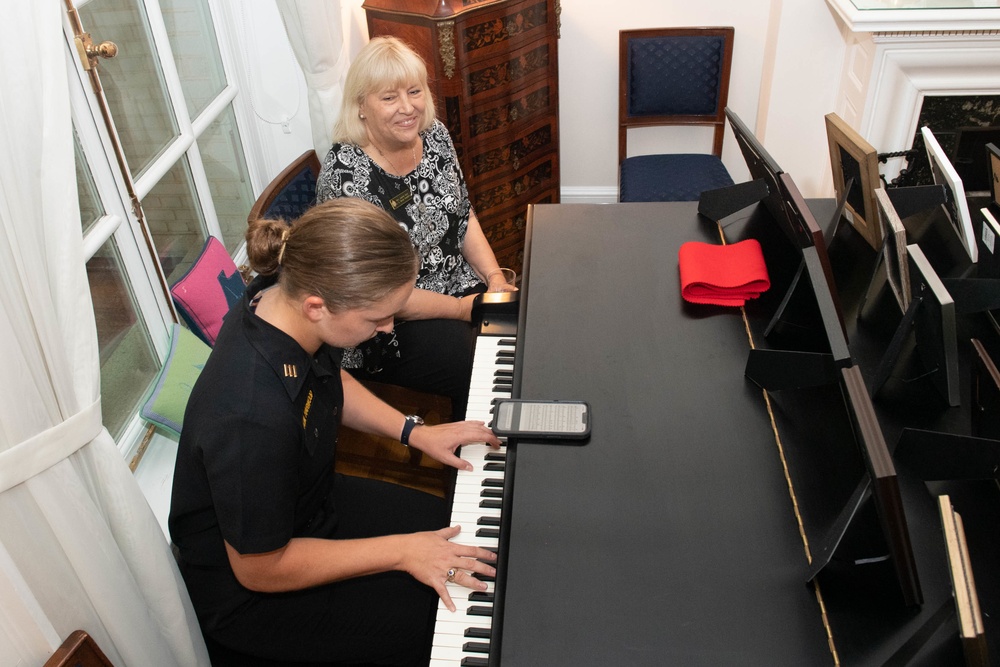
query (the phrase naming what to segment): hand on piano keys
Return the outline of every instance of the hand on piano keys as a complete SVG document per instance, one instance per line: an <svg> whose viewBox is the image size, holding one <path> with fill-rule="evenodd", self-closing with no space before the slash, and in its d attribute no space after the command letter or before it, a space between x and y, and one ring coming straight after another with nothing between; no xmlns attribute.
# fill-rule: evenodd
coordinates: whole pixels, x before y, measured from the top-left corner
<svg viewBox="0 0 1000 667"><path fill-rule="evenodd" d="M415 427L410 436L410 446L420 450L441 463L461 470L472 471L472 463L456 455L456 450L463 445L476 444L485 444L494 449L499 449L501 442L484 421L468 420L470 421L454 422L431 426L423 425Z"/></svg>
<svg viewBox="0 0 1000 667"><path fill-rule="evenodd" d="M453 611L457 608L449 590L450 586L458 586L486 593L488 586L484 579L494 579L496 572L493 564L497 557L494 552L482 547L453 541L461 532L461 526L451 526L437 531L416 533L407 536L408 542L401 550L403 562L401 568L418 580L434 589L447 609Z"/></svg>

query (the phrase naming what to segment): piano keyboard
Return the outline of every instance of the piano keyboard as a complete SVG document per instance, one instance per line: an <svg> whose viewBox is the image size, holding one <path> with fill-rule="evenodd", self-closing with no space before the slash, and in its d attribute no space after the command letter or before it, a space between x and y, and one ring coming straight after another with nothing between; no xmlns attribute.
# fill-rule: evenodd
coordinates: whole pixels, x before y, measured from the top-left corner
<svg viewBox="0 0 1000 667"><path fill-rule="evenodd" d="M499 539L505 447L494 450L486 444L470 444L462 447L460 456L473 464L473 471L457 470L450 525L461 525L462 531L452 540L457 543L480 546L495 552L499 547ZM458 610L452 612L439 602L430 667L487 667L493 604L494 581L488 581L488 590L480 592L452 583L446 584ZM490 423L492 419L492 404L496 398L511 398L515 338L511 336L482 336L477 337L466 418Z"/></svg>

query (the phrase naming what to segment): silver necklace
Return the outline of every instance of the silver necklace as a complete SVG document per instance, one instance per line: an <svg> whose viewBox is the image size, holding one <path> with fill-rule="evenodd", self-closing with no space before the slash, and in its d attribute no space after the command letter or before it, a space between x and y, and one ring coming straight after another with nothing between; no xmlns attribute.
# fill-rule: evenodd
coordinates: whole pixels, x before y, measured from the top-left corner
<svg viewBox="0 0 1000 667"><path fill-rule="evenodd" d="M412 169L410 171L404 172L397 168L390 158L384 153L378 145L373 142L371 143L376 149L380 156L387 161L397 175L401 177L409 173ZM413 169L416 169L417 163L415 155L415 148L411 145L411 156Z"/></svg>
<svg viewBox="0 0 1000 667"><path fill-rule="evenodd" d="M413 187L408 176L417 168L417 162L415 154L415 147L411 145L411 157L413 168L414 169L404 174L381 149L373 140L371 143L379 154L392 168L398 178L402 178L409 194L405 198L401 198L401 193L390 199L390 206L394 210L408 202L414 197L413 192ZM417 207L421 218L427 208L423 201L417 201Z"/></svg>

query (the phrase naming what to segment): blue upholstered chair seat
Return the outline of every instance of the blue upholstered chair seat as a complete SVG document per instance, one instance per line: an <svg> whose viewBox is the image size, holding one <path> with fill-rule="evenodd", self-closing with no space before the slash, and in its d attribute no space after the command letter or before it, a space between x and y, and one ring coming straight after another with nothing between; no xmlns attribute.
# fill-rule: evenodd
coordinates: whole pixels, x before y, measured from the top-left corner
<svg viewBox="0 0 1000 667"><path fill-rule="evenodd" d="M660 154L632 157L623 161L620 170L620 202L660 201L697 201L702 191L731 186L734 182L720 159L712 154Z"/></svg>

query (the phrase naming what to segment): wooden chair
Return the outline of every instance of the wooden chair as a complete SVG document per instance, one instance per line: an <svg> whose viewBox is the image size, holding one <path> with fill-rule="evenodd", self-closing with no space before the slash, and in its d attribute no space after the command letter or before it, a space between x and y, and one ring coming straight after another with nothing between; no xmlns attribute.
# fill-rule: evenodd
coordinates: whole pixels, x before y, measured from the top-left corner
<svg viewBox="0 0 1000 667"><path fill-rule="evenodd" d="M338 443L337 470L342 473L381 479L419 488L446 497L454 472L425 456L419 450L407 448L397 441L387 438L380 438L344 428ZM291 163L266 186L252 207L248 216L248 223L261 217L294 220L316 203L316 183L322 166L314 150L308 150ZM363 385L384 401L407 414L418 414L431 424L452 421L452 410L450 398L377 382L363 381Z"/></svg>
<svg viewBox="0 0 1000 667"><path fill-rule="evenodd" d="M290 221L295 219L316 202L316 184L321 168L320 162L314 150L310 149L302 154L291 163L266 186L250 210L248 217L248 223L259 218L282 218Z"/></svg>
<svg viewBox="0 0 1000 667"><path fill-rule="evenodd" d="M77 630L72 632L56 651L45 662L43 667L115 667L112 663L89 635L84 630Z"/></svg>
<svg viewBox="0 0 1000 667"><path fill-rule="evenodd" d="M619 165L619 201L697 201L702 191L734 185L721 159L734 39L733 27L687 27L683 28L661 28L620 31L618 159ZM658 126L707 126L715 129L711 153L662 154L627 157L627 139L629 128Z"/></svg>

